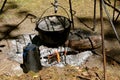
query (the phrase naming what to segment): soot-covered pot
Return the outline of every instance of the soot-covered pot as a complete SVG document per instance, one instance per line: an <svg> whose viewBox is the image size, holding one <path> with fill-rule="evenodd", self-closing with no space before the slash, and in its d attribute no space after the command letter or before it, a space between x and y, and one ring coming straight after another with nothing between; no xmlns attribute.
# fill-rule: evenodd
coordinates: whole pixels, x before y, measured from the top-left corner
<svg viewBox="0 0 120 80"><path fill-rule="evenodd" d="M68 36L70 31L71 23L69 19L63 16L56 15L52 15L50 16L46 16L40 19L36 24L36 28L34 28L38 31L40 39L43 43L43 45L45 45L51 47L55 47L63 45L67 39Z"/></svg>

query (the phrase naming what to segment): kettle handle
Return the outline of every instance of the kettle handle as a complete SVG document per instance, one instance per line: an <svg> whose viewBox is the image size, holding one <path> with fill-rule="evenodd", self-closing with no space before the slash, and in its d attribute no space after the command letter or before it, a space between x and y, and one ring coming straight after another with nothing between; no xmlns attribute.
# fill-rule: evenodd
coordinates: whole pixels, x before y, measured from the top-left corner
<svg viewBox="0 0 120 80"><path fill-rule="evenodd" d="M55 6L53 3L52 6L51 6L44 11L38 20L39 22L40 20L46 12L48 10L54 6ZM70 20L70 17L68 13L65 8L59 5L57 5L59 7L63 9L67 15L69 20Z"/></svg>

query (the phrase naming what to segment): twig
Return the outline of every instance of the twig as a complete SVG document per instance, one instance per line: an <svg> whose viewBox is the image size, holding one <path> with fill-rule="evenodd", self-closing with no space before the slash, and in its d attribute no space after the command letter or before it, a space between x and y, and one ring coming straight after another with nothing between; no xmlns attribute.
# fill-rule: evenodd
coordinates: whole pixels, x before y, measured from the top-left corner
<svg viewBox="0 0 120 80"><path fill-rule="evenodd" d="M95 72L96 76L100 79L98 80L102 80L98 74L98 73Z"/></svg>
<svg viewBox="0 0 120 80"><path fill-rule="evenodd" d="M100 0L100 12L101 24L101 31L102 43L102 49L103 59L103 63L104 75L104 80L107 80L106 67L106 56L105 51L104 38L104 33L103 20L103 10L102 3L103 5L103 0Z"/></svg>
<svg viewBox="0 0 120 80"><path fill-rule="evenodd" d="M72 5L71 0L69 0L69 4L71 17L72 22L72 26L74 30L74 23L72 10Z"/></svg>
<svg viewBox="0 0 120 80"><path fill-rule="evenodd" d="M120 13L120 10L116 8L110 4L105 1L103 2L108 6L112 8L117 12Z"/></svg>
<svg viewBox="0 0 120 80"><path fill-rule="evenodd" d="M118 34L114 25L112 21L109 13L105 5L106 4L104 0L102 0L102 4L106 14L109 20L113 30L119 43L120 46L120 38ZM115 10L117 9L115 8L114 8ZM120 11L119 12L120 14Z"/></svg>
<svg viewBox="0 0 120 80"><path fill-rule="evenodd" d="M113 21L114 23L115 12L115 8L113 11ZM116 0L114 0L114 6L116 9Z"/></svg>
<svg viewBox="0 0 120 80"><path fill-rule="evenodd" d="M115 20L114 21L115 24L116 22L120 15L120 14L119 12Z"/></svg>
<svg viewBox="0 0 120 80"><path fill-rule="evenodd" d="M4 2L0 10L0 15L2 13L4 8L7 1L8 0L4 0Z"/></svg>
<svg viewBox="0 0 120 80"><path fill-rule="evenodd" d="M91 79L81 76L77 76L77 78L79 78L81 80L91 80Z"/></svg>
<svg viewBox="0 0 120 80"><path fill-rule="evenodd" d="M94 31L96 27L96 0L94 0L94 13L93 22L93 26L92 30Z"/></svg>

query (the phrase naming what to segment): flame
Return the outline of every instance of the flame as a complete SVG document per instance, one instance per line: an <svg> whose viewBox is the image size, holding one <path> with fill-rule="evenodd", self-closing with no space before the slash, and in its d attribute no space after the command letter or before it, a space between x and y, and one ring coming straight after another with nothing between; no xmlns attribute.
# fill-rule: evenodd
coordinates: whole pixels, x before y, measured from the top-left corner
<svg viewBox="0 0 120 80"><path fill-rule="evenodd" d="M55 51L55 52L57 56L57 62L59 63L61 61L59 52L57 51Z"/></svg>

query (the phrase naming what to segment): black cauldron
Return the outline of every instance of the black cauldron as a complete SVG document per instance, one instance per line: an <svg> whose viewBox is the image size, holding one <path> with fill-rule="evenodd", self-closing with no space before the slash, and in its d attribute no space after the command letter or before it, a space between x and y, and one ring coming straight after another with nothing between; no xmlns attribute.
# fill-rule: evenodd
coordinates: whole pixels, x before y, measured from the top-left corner
<svg viewBox="0 0 120 80"><path fill-rule="evenodd" d="M40 39L43 43L43 45L45 45L49 47L55 47L63 45L67 39L70 31L71 25L71 24L70 20L66 17L58 15L49 15L51 16L46 16L42 18L36 23L36 28L34 28L38 31L39 35L37 35L41 38Z"/></svg>

